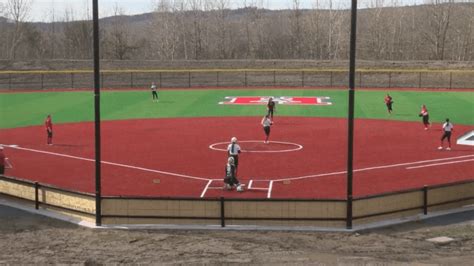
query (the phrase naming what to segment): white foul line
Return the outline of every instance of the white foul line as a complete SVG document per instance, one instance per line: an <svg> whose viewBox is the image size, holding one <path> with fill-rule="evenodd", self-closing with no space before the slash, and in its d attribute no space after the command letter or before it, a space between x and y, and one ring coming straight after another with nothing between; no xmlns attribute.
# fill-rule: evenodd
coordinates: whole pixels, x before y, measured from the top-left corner
<svg viewBox="0 0 474 266"><path fill-rule="evenodd" d="M205 194L214 179L205 178L186 175L151 169L140 167L133 166L105 161L101 161L101 163L111 165L127 168L139 170L161 174L180 177L203 181L208 181L207 185L203 191L201 195ZM474 157L474 155L465 155L456 157L444 158L403 163L388 165L371 167L358 169L355 169L354 172L359 172L373 170L377 169L392 168L402 166L426 163L459 159L465 158ZM348 171L339 171L337 172L326 173L311 175L289 178L278 179L274 180L269 180L270 184L267 196L270 199L273 182L280 182L290 180L297 180L318 177L326 176L344 174ZM7 147L14 149L22 150L68 158L82 160L91 162L95 162L95 160L81 157L51 152L44 151L25 148L19 147L15 145L5 145L1 144L2 146ZM470 159L468 160L447 162L443 163L417 166L406 168L407 169L412 169L432 166L446 164L458 163L468 161L473 161L474 159ZM252 189L258 189L257 187Z"/></svg>
<svg viewBox="0 0 474 266"><path fill-rule="evenodd" d="M117 166L127 168L145 171L150 172L167 175L181 177L186 178L203 181L207 181L211 179L186 175L157 170L134 166L116 163L106 161L102 161L100 162L104 164ZM74 156L63 154L32 149L17 147L12 147L10 148L16 149L46 154L75 159L92 162L95 162L95 160L81 157Z"/></svg>
<svg viewBox="0 0 474 266"><path fill-rule="evenodd" d="M417 166L409 167L405 168L409 170L411 169L415 169L419 168L430 167L442 165L451 164L459 163L471 161L474 161L474 159L467 159L469 160L465 160L455 161L447 162L432 164Z"/></svg>
<svg viewBox="0 0 474 266"><path fill-rule="evenodd" d="M467 155L463 156L445 158L428 160L412 162L396 164L381 166L379 166L364 168L354 170L353 172L359 172L378 169L391 168L402 166L417 164L434 162L438 161L442 161L458 159L470 157L474 157L474 155ZM347 173L347 171L341 171L337 172L327 173L313 175L301 176L302 177L287 178L272 180L275 182L279 182L289 180L294 180L305 179L314 177L318 177L334 175L343 174Z"/></svg>
<svg viewBox="0 0 474 266"><path fill-rule="evenodd" d="M203 191L200 196L200 198L203 198L207 191L210 185L213 181L212 179L210 180L209 180Z"/></svg>

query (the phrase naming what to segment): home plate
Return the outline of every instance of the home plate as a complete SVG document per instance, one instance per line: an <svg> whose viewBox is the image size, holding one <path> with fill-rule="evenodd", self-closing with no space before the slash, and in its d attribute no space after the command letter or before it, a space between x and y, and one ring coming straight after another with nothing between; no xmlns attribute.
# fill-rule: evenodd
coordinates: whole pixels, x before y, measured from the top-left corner
<svg viewBox="0 0 474 266"><path fill-rule="evenodd" d="M454 241L454 239L449 237L441 236L443 237L434 237L436 238L427 239L427 241L437 244L447 244L453 241Z"/></svg>

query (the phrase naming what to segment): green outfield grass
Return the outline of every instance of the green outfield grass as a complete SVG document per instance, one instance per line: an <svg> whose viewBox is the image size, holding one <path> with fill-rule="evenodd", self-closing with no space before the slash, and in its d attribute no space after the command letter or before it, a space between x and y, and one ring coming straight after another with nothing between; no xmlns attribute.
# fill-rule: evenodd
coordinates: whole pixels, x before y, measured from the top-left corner
<svg viewBox="0 0 474 266"><path fill-rule="evenodd" d="M259 116L265 115L266 106L244 106L218 105L226 96L329 96L333 105L329 106L289 106L281 105L277 106L277 116L336 117L347 117L347 90L302 90L298 89L278 90L263 89L243 90L204 90L192 89L188 90L164 90L159 92L160 100L157 104L151 101L151 93L147 91L104 91L101 95L101 120L174 117ZM362 90L356 92L356 118L362 118L413 121L420 121L418 115L421 104L426 104L428 108L432 122L441 122L448 117L456 124L474 125L474 92L392 91L390 93L394 100L394 115L388 116L383 99L387 92ZM11 128L42 124L46 114L52 114L54 123L93 121L94 117L93 105L94 97L92 92L72 92L0 93L0 128Z"/></svg>

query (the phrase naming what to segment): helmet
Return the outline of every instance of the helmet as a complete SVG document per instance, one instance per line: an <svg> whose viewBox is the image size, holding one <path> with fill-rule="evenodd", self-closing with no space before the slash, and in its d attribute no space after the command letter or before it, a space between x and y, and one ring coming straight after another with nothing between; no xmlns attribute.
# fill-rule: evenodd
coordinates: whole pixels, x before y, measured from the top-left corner
<svg viewBox="0 0 474 266"><path fill-rule="evenodd" d="M233 157L229 157L228 159L228 163L232 165L234 164L234 158Z"/></svg>
<svg viewBox="0 0 474 266"><path fill-rule="evenodd" d="M232 137L231 140L232 143L236 143L237 142L237 138L236 137Z"/></svg>

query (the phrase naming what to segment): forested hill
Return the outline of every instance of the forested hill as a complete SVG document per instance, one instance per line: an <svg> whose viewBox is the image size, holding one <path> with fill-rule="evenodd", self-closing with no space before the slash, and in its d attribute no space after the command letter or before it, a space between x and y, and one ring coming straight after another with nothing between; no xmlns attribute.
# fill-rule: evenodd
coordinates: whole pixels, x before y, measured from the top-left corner
<svg viewBox="0 0 474 266"><path fill-rule="evenodd" d="M233 10L216 7L207 11L198 6L193 8L168 8L152 13L130 16L122 15L117 11L115 16L101 19L101 58L113 60L220 60L224 59L267 60L348 60L348 55L350 14L349 10L310 9L270 10L251 7ZM388 7L359 9L358 20L357 58L363 60L382 60L401 61L426 60L449 61L474 61L474 3L448 3L401 7ZM31 23L0 18L0 60L79 60L92 58L92 20L74 20L72 14L64 14L63 21L51 23Z"/></svg>

